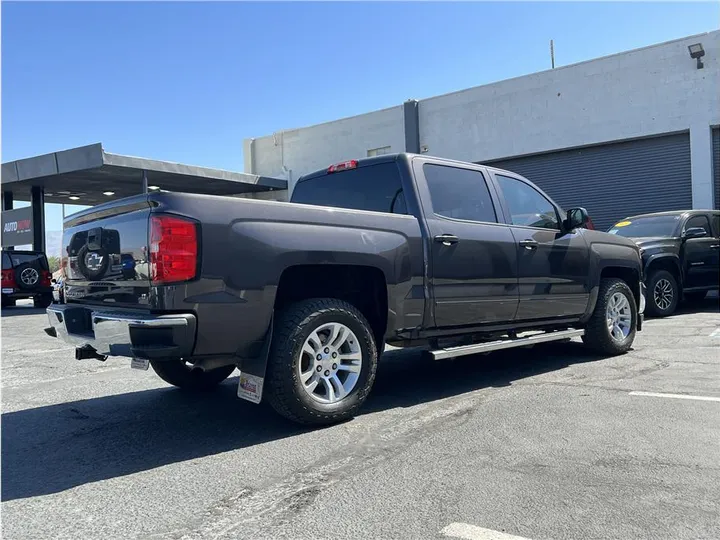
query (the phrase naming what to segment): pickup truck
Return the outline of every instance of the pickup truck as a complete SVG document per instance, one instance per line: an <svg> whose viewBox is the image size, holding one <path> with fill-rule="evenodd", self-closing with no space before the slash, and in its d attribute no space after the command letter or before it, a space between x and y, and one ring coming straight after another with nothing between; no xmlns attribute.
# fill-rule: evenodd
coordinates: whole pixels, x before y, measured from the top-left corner
<svg viewBox="0 0 720 540"><path fill-rule="evenodd" d="M169 384L192 390L212 389L239 368L238 396L259 403L264 397L276 411L295 422L326 425L354 417L372 389L379 357L386 343L399 347L422 346L434 360L578 337L604 356L628 352L641 325L645 299L640 251L632 240L588 228L589 218L583 207L564 211L531 182L516 174L485 166L410 154L398 154L344 162L299 178L289 203L158 191L107 203L67 217L64 226L64 303L48 307L49 334L76 346L76 359L130 356L133 368L152 369Z"/></svg>

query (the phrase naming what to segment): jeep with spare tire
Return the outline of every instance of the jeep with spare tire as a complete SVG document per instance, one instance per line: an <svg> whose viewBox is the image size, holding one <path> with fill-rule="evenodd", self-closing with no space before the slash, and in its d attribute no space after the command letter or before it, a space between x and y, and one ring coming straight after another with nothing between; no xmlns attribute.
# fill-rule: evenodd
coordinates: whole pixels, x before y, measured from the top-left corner
<svg viewBox="0 0 720 540"><path fill-rule="evenodd" d="M75 358L104 360L109 356L130 356L132 368L152 369L172 386L199 391L213 388L239 369L238 396L256 403L266 401L283 416L305 424L330 424L356 416L371 390L385 344L403 347L425 346L427 355L437 360L578 337L602 356L628 352L642 324L645 297L640 252L633 240L593 230L587 211L579 207L564 212L548 195L520 175L487 166L405 153L343 162L298 178L289 202L156 191L107 203L67 217L64 226L65 302L48 307L48 334L75 345Z"/></svg>
<svg viewBox="0 0 720 540"><path fill-rule="evenodd" d="M53 299L52 277L50 272L47 258L44 252L37 251L2 250L2 308L15 306L17 300L26 299L32 299L35 307L40 308L46 308L52 303Z"/></svg>

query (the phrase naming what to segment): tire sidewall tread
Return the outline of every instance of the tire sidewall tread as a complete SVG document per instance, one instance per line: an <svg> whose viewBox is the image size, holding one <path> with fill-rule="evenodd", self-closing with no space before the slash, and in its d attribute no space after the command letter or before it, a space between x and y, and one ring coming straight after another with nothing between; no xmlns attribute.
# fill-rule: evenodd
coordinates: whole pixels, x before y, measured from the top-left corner
<svg viewBox="0 0 720 540"><path fill-rule="evenodd" d="M617 355L622 354L630 350L636 336L638 315L636 302L633 294L627 283L620 279L614 278L603 278L600 283L598 298L594 311L586 326L583 341L591 348L601 353L609 355ZM612 295L618 292L623 293L629 301L631 310L631 330L627 337L621 342L614 340L607 329L606 313L607 305Z"/></svg>

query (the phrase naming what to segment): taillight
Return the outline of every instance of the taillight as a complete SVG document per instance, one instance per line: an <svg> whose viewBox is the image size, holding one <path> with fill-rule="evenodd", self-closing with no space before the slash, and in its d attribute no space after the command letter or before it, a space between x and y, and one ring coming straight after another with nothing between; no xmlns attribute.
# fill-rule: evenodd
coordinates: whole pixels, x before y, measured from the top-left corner
<svg viewBox="0 0 720 540"><path fill-rule="evenodd" d="M196 278L198 263L198 240L196 223L179 217L164 215L153 215L150 219L150 232L149 236L150 252L150 276L153 283L158 284L187 281Z"/></svg>
<svg viewBox="0 0 720 540"><path fill-rule="evenodd" d="M328 168L327 173L332 173L339 172L344 170L356 168L358 164L358 160L351 160L332 165Z"/></svg>
<svg viewBox="0 0 720 540"><path fill-rule="evenodd" d="M52 274L48 271L42 271L41 274L41 280L40 282L41 286L51 286L51 284Z"/></svg>
<svg viewBox="0 0 720 540"><path fill-rule="evenodd" d="M594 224L593 223L590 217L588 216L586 224L586 228L590 230L595 230Z"/></svg>
<svg viewBox="0 0 720 540"><path fill-rule="evenodd" d="M16 288L15 274L13 269L9 269L7 270L2 270L2 274L1 278L2 282L2 287L11 288Z"/></svg>

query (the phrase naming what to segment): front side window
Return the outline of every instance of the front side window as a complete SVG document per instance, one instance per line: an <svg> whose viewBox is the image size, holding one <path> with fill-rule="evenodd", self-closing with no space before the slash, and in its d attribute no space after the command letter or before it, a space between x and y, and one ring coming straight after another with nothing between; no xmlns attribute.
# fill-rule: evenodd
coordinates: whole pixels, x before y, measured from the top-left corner
<svg viewBox="0 0 720 540"><path fill-rule="evenodd" d="M496 214L489 191L483 174L479 171L426 163L423 167L423 170L429 190L434 213L441 216L458 219L483 222L497 222Z"/></svg>
<svg viewBox="0 0 720 540"><path fill-rule="evenodd" d="M712 217L713 226L714 230L714 236L719 237L720 237L720 214L713 214Z"/></svg>
<svg viewBox="0 0 720 540"><path fill-rule="evenodd" d="M510 211L512 223L514 225L560 230L558 215L554 205L533 187L517 179L501 175L496 175L499 184Z"/></svg>
<svg viewBox="0 0 720 540"><path fill-rule="evenodd" d="M694 216L688 219L684 229L686 231L691 228L703 228L706 232L707 236L713 236L710 228L710 224L706 216L702 215L697 215L699 216Z"/></svg>

